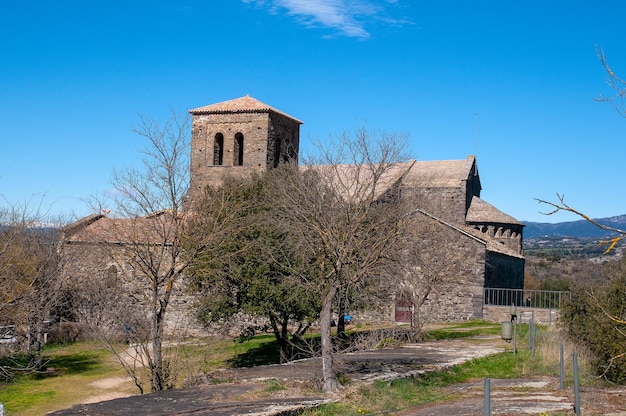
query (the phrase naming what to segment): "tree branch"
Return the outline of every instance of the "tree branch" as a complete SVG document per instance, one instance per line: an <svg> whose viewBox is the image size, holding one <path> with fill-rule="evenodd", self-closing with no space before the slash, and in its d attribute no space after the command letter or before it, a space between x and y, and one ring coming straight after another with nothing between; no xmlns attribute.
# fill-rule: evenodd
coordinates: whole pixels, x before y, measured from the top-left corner
<svg viewBox="0 0 626 416"><path fill-rule="evenodd" d="M551 206L554 210L541 214L549 216L561 211L565 211L570 212L582 218L597 227L604 230L614 232L619 235L609 240L599 242L600 245L608 245L608 247L603 254L609 253L616 245L620 241L626 237L626 231L618 228L605 225L600 223L574 208L565 203L564 197L565 196L557 193L558 203L548 201L536 198L535 199L537 202Z"/></svg>

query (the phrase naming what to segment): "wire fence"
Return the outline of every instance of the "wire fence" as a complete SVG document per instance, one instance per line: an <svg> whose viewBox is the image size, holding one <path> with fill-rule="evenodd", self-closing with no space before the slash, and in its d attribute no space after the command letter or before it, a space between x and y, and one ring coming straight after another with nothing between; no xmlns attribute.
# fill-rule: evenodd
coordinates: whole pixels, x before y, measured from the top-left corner
<svg viewBox="0 0 626 416"><path fill-rule="evenodd" d="M522 307L550 309L560 309L565 301L571 299L571 292L567 291L554 291L540 290L518 289L492 288L484 288L484 305L490 305L505 306L514 305Z"/></svg>

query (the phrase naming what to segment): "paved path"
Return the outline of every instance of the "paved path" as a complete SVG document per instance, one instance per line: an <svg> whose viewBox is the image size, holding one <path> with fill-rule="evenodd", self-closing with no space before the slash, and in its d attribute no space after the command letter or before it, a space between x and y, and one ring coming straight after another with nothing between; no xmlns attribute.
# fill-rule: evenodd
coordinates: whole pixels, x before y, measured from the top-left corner
<svg viewBox="0 0 626 416"><path fill-rule="evenodd" d="M281 391L268 398L267 380L274 379L290 387L287 393L316 390L308 388L317 385L321 379L321 365L319 357L285 364L222 370L211 373L211 378L221 382L228 379L228 383L209 384L187 389L171 390L137 396L126 397L97 403L76 405L69 409L50 413L57 416L84 415L96 416L135 415L232 415L244 414L273 415L285 410L315 406L338 399L320 394L314 398L307 395L280 397L286 393ZM498 339L485 343L471 343L459 340L422 343L403 347L337 355L335 359L337 369L354 381L369 382L379 379L388 380L448 367L475 358L504 351L502 341ZM298 389L298 384L305 388Z"/></svg>
<svg viewBox="0 0 626 416"><path fill-rule="evenodd" d="M200 416L253 415L262 416L293 414L297 410L341 399L320 394L309 396L314 389L306 388L316 385L321 379L319 359L308 359L287 364L222 370L211 373L212 379L229 382L220 384L208 384L196 387L122 398L98 403L77 405L69 409L50 413L57 416L84 415L96 416L137 415L189 415ZM379 379L389 380L452 366L469 360L503 351L505 344L498 337L487 340L454 340L429 342L396 348L337 355L336 360L337 368L352 380L364 383ZM533 380L491 380L491 415L537 415L543 413L574 414L571 395L567 392L558 390L558 381L547 378ZM456 385L449 389L452 400L439 403L425 403L417 407L398 411L393 415L416 416L435 415L460 416L484 414L483 380L475 382ZM277 380L289 389L271 392L269 380ZM586 410L585 414L612 414L626 416L626 413L591 413Z"/></svg>
<svg viewBox="0 0 626 416"><path fill-rule="evenodd" d="M489 406L491 415L525 415L558 414L574 414L573 405L565 391L559 391L554 384L555 380L547 378L529 380L509 379L490 379L491 392ZM427 403L417 407L396 413L397 416L430 416L435 415L458 416L469 416L484 415L485 404L484 395L484 379L479 382L458 384L447 390L456 399L438 403Z"/></svg>

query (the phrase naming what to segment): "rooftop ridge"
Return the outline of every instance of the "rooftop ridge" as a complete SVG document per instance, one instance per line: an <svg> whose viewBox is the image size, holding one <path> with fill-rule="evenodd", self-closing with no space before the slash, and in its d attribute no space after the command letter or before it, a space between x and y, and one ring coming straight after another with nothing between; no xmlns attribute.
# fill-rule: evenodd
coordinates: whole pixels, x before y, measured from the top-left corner
<svg viewBox="0 0 626 416"><path fill-rule="evenodd" d="M205 106L195 108L188 111L193 115L212 114L225 114L248 113L269 113L271 112L285 116L303 125L303 122L290 115L264 103L248 94L248 95L241 97Z"/></svg>

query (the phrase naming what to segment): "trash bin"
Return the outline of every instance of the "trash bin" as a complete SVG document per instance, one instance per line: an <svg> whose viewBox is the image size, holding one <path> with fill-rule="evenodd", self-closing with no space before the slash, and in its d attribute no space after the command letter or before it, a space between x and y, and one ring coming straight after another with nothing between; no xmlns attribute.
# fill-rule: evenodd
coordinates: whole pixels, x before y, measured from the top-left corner
<svg viewBox="0 0 626 416"><path fill-rule="evenodd" d="M508 341L512 339L513 323L511 322L502 322L501 325L502 325L501 330L501 335L502 339Z"/></svg>

